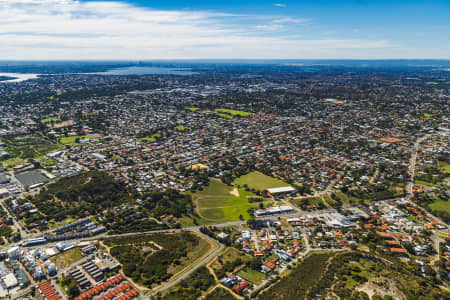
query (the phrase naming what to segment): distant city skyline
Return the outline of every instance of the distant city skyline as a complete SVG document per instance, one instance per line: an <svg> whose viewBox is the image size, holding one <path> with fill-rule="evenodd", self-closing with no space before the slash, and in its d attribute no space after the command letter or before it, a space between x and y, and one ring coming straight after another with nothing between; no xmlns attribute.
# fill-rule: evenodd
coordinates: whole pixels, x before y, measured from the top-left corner
<svg viewBox="0 0 450 300"><path fill-rule="evenodd" d="M450 1L384 1L345 0L287 1L188 1L166 1L122 0L108 1L86 0L0 0L0 60L81 60L85 59L134 60L173 59L450 59Z"/></svg>

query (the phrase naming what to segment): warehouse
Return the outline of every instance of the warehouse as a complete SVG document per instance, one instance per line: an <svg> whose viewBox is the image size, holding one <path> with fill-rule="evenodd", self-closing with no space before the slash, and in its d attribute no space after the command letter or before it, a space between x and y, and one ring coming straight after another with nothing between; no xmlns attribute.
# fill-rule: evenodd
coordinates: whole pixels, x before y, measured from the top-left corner
<svg viewBox="0 0 450 300"><path fill-rule="evenodd" d="M26 188L34 188L44 184L48 182L48 181L43 175L36 171L27 171L16 175L16 179Z"/></svg>

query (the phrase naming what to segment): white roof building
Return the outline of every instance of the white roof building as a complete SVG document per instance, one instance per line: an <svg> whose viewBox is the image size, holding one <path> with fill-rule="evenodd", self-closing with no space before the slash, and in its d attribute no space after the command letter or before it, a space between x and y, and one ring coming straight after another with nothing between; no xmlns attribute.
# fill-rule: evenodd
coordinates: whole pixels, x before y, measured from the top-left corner
<svg viewBox="0 0 450 300"><path fill-rule="evenodd" d="M17 280L13 273L9 273L3 278L3 282L4 282L6 288L9 289L14 287L18 285L18 281Z"/></svg>
<svg viewBox="0 0 450 300"><path fill-rule="evenodd" d="M19 246L16 246L11 248L7 251L8 255L8 258L13 259L21 258L20 257L20 250Z"/></svg>
<svg viewBox="0 0 450 300"><path fill-rule="evenodd" d="M288 186L286 187L271 188L267 189L267 191L269 194L286 193L294 192L297 190L291 186Z"/></svg>

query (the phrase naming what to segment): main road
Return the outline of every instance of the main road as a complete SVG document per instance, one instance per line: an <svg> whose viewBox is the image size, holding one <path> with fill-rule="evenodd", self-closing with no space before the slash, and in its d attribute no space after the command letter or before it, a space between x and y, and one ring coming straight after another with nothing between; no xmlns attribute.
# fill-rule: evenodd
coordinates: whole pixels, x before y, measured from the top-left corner
<svg viewBox="0 0 450 300"><path fill-rule="evenodd" d="M410 178L407 184L406 189L408 199L410 199L414 196L412 191L414 184L415 168L417 156L417 152L420 145L424 140L428 138L428 135L425 135L425 136L418 138L414 144L411 151L411 155L409 164L408 173Z"/></svg>

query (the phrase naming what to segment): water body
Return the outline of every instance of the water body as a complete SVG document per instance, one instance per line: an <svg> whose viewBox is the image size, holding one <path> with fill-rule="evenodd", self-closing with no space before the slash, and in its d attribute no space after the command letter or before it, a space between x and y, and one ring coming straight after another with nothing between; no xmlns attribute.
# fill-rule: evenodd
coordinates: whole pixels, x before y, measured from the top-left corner
<svg viewBox="0 0 450 300"><path fill-rule="evenodd" d="M93 74L102 75L175 75L188 76L198 74L197 72L192 72L190 68L178 68L156 67L126 67L122 68L112 69L105 72L99 72Z"/></svg>
<svg viewBox="0 0 450 300"><path fill-rule="evenodd" d="M75 74L96 75L106 75L104 76L113 75L119 76L134 75L172 75L189 76L194 75L199 73L195 72L192 72L190 68L178 68L156 67L123 67L109 70L104 72L80 73L65 73L77 75ZM20 82L25 81L31 79L35 79L44 74L33 74L15 73L0 73L0 76L10 77L13 79L8 79L0 82L1 83L7 83ZM64 75L62 74L45 74L46 75Z"/></svg>
<svg viewBox="0 0 450 300"><path fill-rule="evenodd" d="M41 74L31 74L13 73L0 73L0 76L9 77L13 79L9 79L1 81L0 82L1 83L7 83L20 82L31 79L36 79Z"/></svg>

